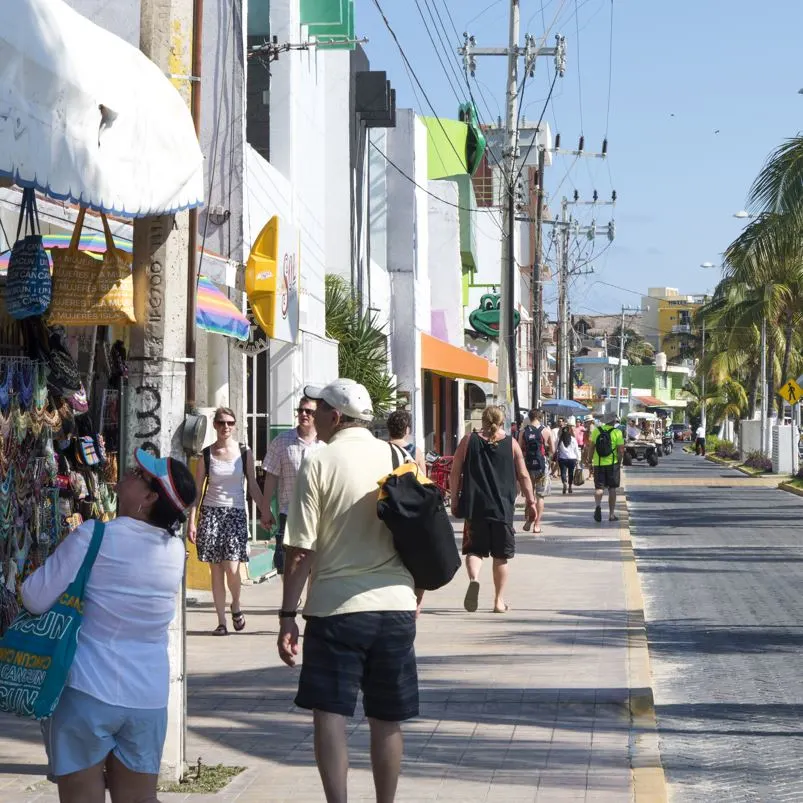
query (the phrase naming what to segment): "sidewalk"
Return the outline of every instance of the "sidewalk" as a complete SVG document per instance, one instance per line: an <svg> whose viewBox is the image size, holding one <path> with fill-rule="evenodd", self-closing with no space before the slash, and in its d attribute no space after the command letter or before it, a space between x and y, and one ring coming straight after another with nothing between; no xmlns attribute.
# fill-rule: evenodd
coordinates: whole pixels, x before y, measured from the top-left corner
<svg viewBox="0 0 803 803"><path fill-rule="evenodd" d="M426 595L417 638L422 702L421 717L406 726L405 760L398 801L578 801L623 803L641 789L637 767L657 764L649 726L643 734L632 724L633 699L651 698L644 672L635 666L643 619L632 588L632 557L626 528L613 523L593 524L590 486L586 484L571 497L550 496L542 536L520 533L507 596L513 609L506 615L493 614L489 561L483 567L480 610L471 616L461 608L466 582L463 570L447 589ZM240 764L249 768L218 796L162 795L161 800L318 803L323 797L313 758L311 716L292 705L298 673L279 664L275 647L279 585L270 583L244 589L248 626L244 634L221 639L208 635L216 622L207 601L189 611L189 762ZM41 783L44 758L35 724L3 718L0 733L0 799L9 803L55 802L54 787ZM358 719L351 730L350 800L373 800L366 721ZM663 799L640 792L638 801Z"/></svg>

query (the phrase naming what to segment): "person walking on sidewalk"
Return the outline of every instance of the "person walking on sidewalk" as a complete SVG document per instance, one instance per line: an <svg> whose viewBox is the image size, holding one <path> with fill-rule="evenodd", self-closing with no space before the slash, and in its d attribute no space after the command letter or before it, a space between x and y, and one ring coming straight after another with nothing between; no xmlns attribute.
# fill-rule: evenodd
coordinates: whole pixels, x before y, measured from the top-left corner
<svg viewBox="0 0 803 803"><path fill-rule="evenodd" d="M412 423L412 416L408 411L397 410L388 415L387 424L390 443L404 449L417 464L422 473L426 476L426 464L423 451L416 448L415 443L411 441Z"/></svg>
<svg viewBox="0 0 803 803"><path fill-rule="evenodd" d="M278 488L278 499L279 519L273 565L279 575L284 572L284 540L288 511L295 487L296 479L302 460L325 445L317 437L314 418L316 410L316 402L304 396L297 407L298 425L294 428L275 437L270 444L263 462L265 477L263 489L264 503L261 523L266 530L271 531L276 524L271 508L272 499Z"/></svg>
<svg viewBox="0 0 803 803"><path fill-rule="evenodd" d="M508 576L508 561L515 556L514 511L518 484L526 502L526 517L534 521L537 517L537 507L532 484L519 443L504 432L504 413L499 407L489 406L483 411L481 431L463 438L455 455L450 479L453 516L464 518L463 547L469 579L464 605L467 611L474 612L478 609L479 577L483 558L493 557L494 613L505 613L510 609L503 596Z"/></svg>
<svg viewBox="0 0 803 803"><path fill-rule="evenodd" d="M563 487L563 494L573 493L574 476L575 470L582 457L580 448L573 425L574 419L570 418L561 433L558 445L558 459Z"/></svg>
<svg viewBox="0 0 803 803"><path fill-rule="evenodd" d="M536 499L535 519L525 518L524 531L529 531L531 526L535 534L541 534L541 521L545 504L545 498L549 495L551 482L548 468L555 451L551 430L543 424L543 414L540 410L534 409L529 412L529 421L527 425L522 431L518 440L533 487Z"/></svg>
<svg viewBox="0 0 803 803"><path fill-rule="evenodd" d="M173 619L185 566L185 546L179 530L186 520L186 511L196 498L196 484L188 467L171 457L158 459L138 448L135 454L136 465L117 484L118 517L105 524L98 554L89 576L83 606L83 619L67 683L52 717L41 722L51 777L56 779L60 800L75 803L103 803L108 787L112 801L156 801L158 777L167 728L170 669L168 657L168 628ZM21 588L25 608L34 615L46 613L71 585L91 545L95 522L89 520L68 535L44 564L28 577Z"/></svg>
<svg viewBox="0 0 803 803"><path fill-rule="evenodd" d="M706 432L704 426L701 424L697 429L695 434L696 438L695 445L695 454L699 456L701 455L705 458L706 454Z"/></svg>
<svg viewBox="0 0 803 803"><path fill-rule="evenodd" d="M607 413L604 418L604 422L595 428L591 435L591 448L595 489L595 500L594 521L602 522L601 504L604 491L608 489L609 513L609 520L614 522L618 518L615 512L617 493L620 483L622 458L624 454L624 436L617 426L618 418L615 413Z"/></svg>
<svg viewBox="0 0 803 803"><path fill-rule="evenodd" d="M210 564L213 598L218 620L214 634L220 636L228 635L226 620L226 584L231 595L232 624L236 632L242 631L246 624L240 601L241 588L240 564L248 562L248 546L249 534L244 487L245 482L258 510L262 510L263 498L256 481L253 455L248 447L238 443L233 437L237 419L229 407L220 407L215 412L213 422L217 437L215 442L203 450L203 459L198 461L195 474L200 510L196 523L196 506L191 509L188 539L197 546L198 560Z"/></svg>
<svg viewBox="0 0 803 803"><path fill-rule="evenodd" d="M349 379L339 379L324 388L306 387L305 397L319 401L315 416L317 433L328 446L309 455L300 467L287 525L282 607L279 613L278 651L282 662L294 667L300 647L296 611L304 585L310 579L304 613L303 659L295 705L313 711L315 755L327 803L347 803L348 746L347 718L354 716L359 691L371 732L371 756L377 803L392 803L396 795L403 751L402 722L418 715L419 705L417 666L414 645L416 630L416 600L413 579L395 549L391 532L377 515L377 481L393 471L393 452L387 442L375 438L365 427L374 419L368 390Z"/></svg>

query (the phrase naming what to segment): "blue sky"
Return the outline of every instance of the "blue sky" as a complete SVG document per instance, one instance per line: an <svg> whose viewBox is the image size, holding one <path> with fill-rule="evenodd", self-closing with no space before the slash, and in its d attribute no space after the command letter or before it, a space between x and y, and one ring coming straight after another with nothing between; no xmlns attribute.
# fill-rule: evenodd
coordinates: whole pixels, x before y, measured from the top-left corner
<svg viewBox="0 0 803 803"><path fill-rule="evenodd" d="M803 4L798 0L674 0L613 0L613 76L608 134L610 177L606 165L598 160L556 157L547 182L553 208L576 188L587 199L595 188L608 198L613 184L619 199L614 212L617 235L614 245L593 262L594 275L573 279L571 301L573 312L613 312L623 303L636 305L648 286L673 286L688 294L714 289L719 272L700 268L702 262L720 262L720 254L744 224L731 216L745 206L749 186L771 150L803 128L803 64L800 60L800 33L803 28ZM562 136L561 147L575 147L582 126L587 150L599 150L606 133L611 13L610 0L522 0L522 30L542 38L545 28L566 35L568 50L567 76L558 80L546 119ZM455 118L458 103L431 45L414 0L379 0L437 114ZM399 53L372 0L356 0L356 32L370 40L366 48L373 69L385 69L397 92L398 105L431 114L419 90L417 100ZM433 6L440 11L453 47L456 38L444 6L448 6L458 32L474 33L480 46L506 45L508 0L418 0L426 17ZM504 58L480 58L473 88L484 121L488 117L482 95L494 114L504 114ZM535 79L526 85L524 109L528 121L537 122L552 76L552 59L540 58ZM597 223L608 222L609 207L597 211ZM627 292L597 283L601 281L634 290Z"/></svg>

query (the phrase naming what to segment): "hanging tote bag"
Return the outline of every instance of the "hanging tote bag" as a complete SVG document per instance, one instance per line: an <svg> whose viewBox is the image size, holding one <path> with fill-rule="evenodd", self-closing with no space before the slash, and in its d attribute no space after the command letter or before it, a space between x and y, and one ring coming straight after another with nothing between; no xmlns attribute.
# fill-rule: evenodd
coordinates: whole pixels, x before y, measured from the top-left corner
<svg viewBox="0 0 803 803"><path fill-rule="evenodd" d="M74 580L49 611L41 615L34 615L26 611L19 614L0 641L0 710L26 718L43 719L51 716L58 703L66 683L75 654L82 620L85 588L102 541L105 525L101 522L95 522L93 534L87 554Z"/></svg>
<svg viewBox="0 0 803 803"><path fill-rule="evenodd" d="M135 323L132 256L115 247L106 216L101 213L107 248L101 261L78 249L86 211L82 206L77 219L69 247L52 249L53 269L52 298L48 320L49 325L80 326L127 324Z"/></svg>
<svg viewBox="0 0 803 803"><path fill-rule="evenodd" d="M5 301L7 312L13 319L20 320L30 317L43 315L47 310L51 301L51 282L50 263L43 245L36 206L34 188L27 188L23 190L22 202L15 243L9 260L6 284Z"/></svg>

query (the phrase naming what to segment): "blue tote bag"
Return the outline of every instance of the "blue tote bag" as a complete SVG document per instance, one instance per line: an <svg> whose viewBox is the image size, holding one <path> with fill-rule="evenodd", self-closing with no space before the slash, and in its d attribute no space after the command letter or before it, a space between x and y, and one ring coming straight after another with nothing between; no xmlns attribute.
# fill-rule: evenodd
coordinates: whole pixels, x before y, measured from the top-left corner
<svg viewBox="0 0 803 803"><path fill-rule="evenodd" d="M44 247L40 230L34 188L25 188L23 192L20 217L17 232L17 238L10 257L6 282L5 303L9 315L17 320L44 315L51 303L52 288L50 262Z"/></svg>
<svg viewBox="0 0 803 803"><path fill-rule="evenodd" d="M102 541L105 525L101 522L96 522L87 554L74 580L49 611L38 616L25 611L19 614L0 641L0 711L38 720L51 716L58 703L66 683L75 654L82 620L85 588Z"/></svg>

